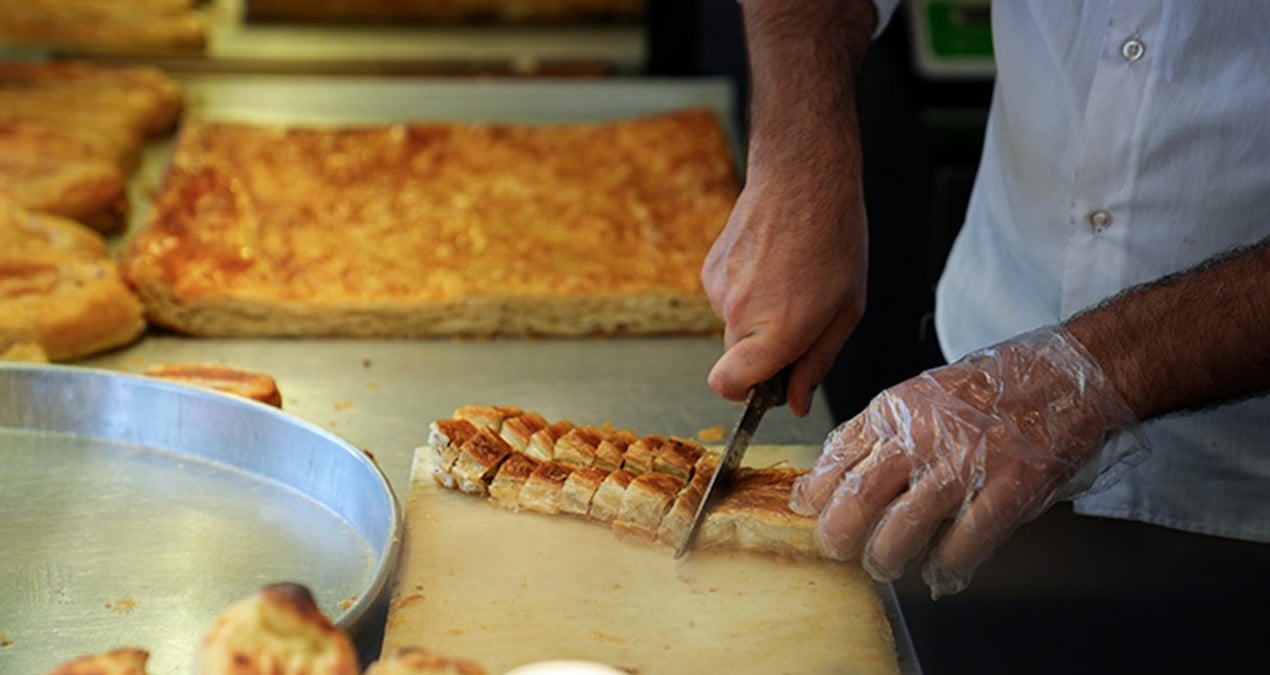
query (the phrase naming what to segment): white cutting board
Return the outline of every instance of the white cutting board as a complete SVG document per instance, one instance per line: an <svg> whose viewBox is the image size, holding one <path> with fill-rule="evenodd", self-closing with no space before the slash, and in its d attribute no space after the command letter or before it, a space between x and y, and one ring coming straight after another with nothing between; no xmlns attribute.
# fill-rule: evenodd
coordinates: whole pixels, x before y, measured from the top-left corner
<svg viewBox="0 0 1270 675"><path fill-rule="evenodd" d="M476 660L492 675L532 662L560 659L593 660L643 675L685 673L895 673L899 671L891 631L876 586L857 565L749 554L701 551L676 561L668 549L618 538L609 528L574 516L508 512L477 498L440 487L431 479L428 451L415 455L406 513L403 547L383 643L384 654L401 647L419 646L447 656ZM793 465L808 465L820 450L814 447L755 446L747 454L747 464L764 467L786 458Z"/></svg>

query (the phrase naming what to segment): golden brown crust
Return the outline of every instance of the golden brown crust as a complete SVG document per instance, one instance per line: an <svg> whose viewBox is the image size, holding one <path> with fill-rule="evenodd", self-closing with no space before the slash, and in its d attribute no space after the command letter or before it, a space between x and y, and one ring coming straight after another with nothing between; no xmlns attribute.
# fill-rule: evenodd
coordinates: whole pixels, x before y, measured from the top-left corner
<svg viewBox="0 0 1270 675"><path fill-rule="evenodd" d="M540 461L552 461L554 457L554 448L559 439L575 426L569 420L561 420L533 434L524 452Z"/></svg>
<svg viewBox="0 0 1270 675"><path fill-rule="evenodd" d="M691 479L677 497L658 527L657 539L666 544L677 547L685 538L711 479L718 466L717 455L707 454L701 457L694 468Z"/></svg>
<svg viewBox="0 0 1270 675"><path fill-rule="evenodd" d="M445 419L434 421L430 426L429 443L438 446L453 446L457 448L465 443L469 438L477 433L477 427L467 420L459 419Z"/></svg>
<svg viewBox="0 0 1270 675"><path fill-rule="evenodd" d="M460 447L457 459L454 463L451 472L456 477L458 489L469 494L483 495L487 493L488 480L492 478L501 462L509 456L513 451L509 445L493 432L486 428L478 428L478 432L473 435Z"/></svg>
<svg viewBox="0 0 1270 675"><path fill-rule="evenodd" d="M517 512L521 508L520 495L523 486L541 463L521 453L515 453L502 463L490 484L489 491L491 500L498 505Z"/></svg>
<svg viewBox="0 0 1270 675"><path fill-rule="evenodd" d="M574 427L569 433L575 439L585 436L588 440L557 443L554 449L558 460L539 464L526 453L513 452L502 462L509 486L507 495L497 501L509 502L514 498L521 509L578 515L609 524L617 533L676 547L685 536L718 465L719 455L688 439L655 435L645 436L627 444L625 456L615 458L624 468L615 470L598 464L580 467L566 463L567 458L584 455L596 438L625 439L635 434L606 425L602 427ZM697 548L725 548L795 556L824 557L815 533L816 518L794 513L788 506L793 485L804 470L778 467L758 468L742 467L736 474L735 483L709 511L696 541Z"/></svg>
<svg viewBox="0 0 1270 675"><path fill-rule="evenodd" d="M620 533L633 535L646 540L654 540L658 529L666 513L685 484L681 478L668 474L650 472L638 475L629 484L623 496L619 512L613 523L614 529Z"/></svg>
<svg viewBox="0 0 1270 675"><path fill-rule="evenodd" d="M603 481L592 498L591 506L588 514L592 519L607 523L616 519L621 509L622 501L627 488L637 475L633 472L625 469L621 469L611 472Z"/></svg>
<svg viewBox="0 0 1270 675"><path fill-rule="evenodd" d="M16 336L6 336L0 335L0 361L9 361L33 363L48 363L50 359L47 353L39 343L33 340L20 338Z"/></svg>
<svg viewBox="0 0 1270 675"><path fill-rule="evenodd" d="M591 426L579 426L572 429L565 434L556 442L554 456L555 461L574 467L584 467L592 465L595 461L597 447L603 440L601 432L598 428Z"/></svg>
<svg viewBox="0 0 1270 675"><path fill-rule="evenodd" d="M533 434L548 427L546 420L540 414L531 412L518 415L505 419L499 432L500 436L512 446L517 452L523 452L528 445Z"/></svg>
<svg viewBox="0 0 1270 675"><path fill-rule="evenodd" d="M306 335L579 334L713 331L719 326L701 287L698 271L738 192L726 136L713 112L695 110L607 123L548 126L418 124L356 129L276 129L192 121L182 130L170 167L147 224L122 257L121 265L156 323L195 335Z"/></svg>
<svg viewBox="0 0 1270 675"><path fill-rule="evenodd" d="M282 404L281 394L273 377L265 373L235 366L206 363L158 363L147 367L142 373L147 376L199 387L212 389L251 399L280 408Z"/></svg>
<svg viewBox="0 0 1270 675"><path fill-rule="evenodd" d="M432 474L435 481L448 488L457 488L457 483L451 471L458 458L461 446L479 430L468 421L459 419L435 420L430 426L429 445L434 452Z"/></svg>
<svg viewBox="0 0 1270 675"><path fill-rule="evenodd" d="M652 471L654 460L659 450L666 441L665 437L658 435L649 435L638 439L628 446L624 456L623 468L638 474Z"/></svg>
<svg viewBox="0 0 1270 675"><path fill-rule="evenodd" d="M0 4L0 40L15 44L66 47L97 50L151 50L200 51L206 46L209 28L207 20L202 13L191 9L187 3L164 2L160 0L96 0L24 0Z"/></svg>
<svg viewBox="0 0 1270 675"><path fill-rule="evenodd" d="M567 478L561 490L559 506L561 512L583 516L588 515L593 497L605 478L609 475L610 471L592 466L575 469Z"/></svg>
<svg viewBox="0 0 1270 675"><path fill-rule="evenodd" d="M158 68L144 66L109 66L79 61L51 61L47 62L0 62L0 120L9 123L25 123L58 129L63 135L87 128L112 138L114 142L135 150L140 139L166 131L174 126L183 108L182 94L178 85Z"/></svg>
<svg viewBox="0 0 1270 675"><path fill-rule="evenodd" d="M72 61L0 61L0 196L29 209L69 218L105 233L117 230L123 225L128 206L125 173L134 167L142 141L173 126L182 109L182 95L174 81L157 69L137 66L118 67ZM16 11L8 5L27 7L25 3L8 3L0 12L0 25L4 25L4 12Z"/></svg>
<svg viewBox="0 0 1270 675"><path fill-rule="evenodd" d="M545 462L535 468L522 487L518 499L522 509L548 514L560 513L560 494L569 476L572 472L572 468L555 462Z"/></svg>
<svg viewBox="0 0 1270 675"><path fill-rule="evenodd" d="M149 655L147 651L135 648L121 648L106 652L83 656L61 665L49 671L48 675L146 675L146 665Z"/></svg>
<svg viewBox="0 0 1270 675"><path fill-rule="evenodd" d="M672 474L686 481L691 477L695 465L706 451L704 447L692 440L673 437L668 437L655 452L651 468L655 472Z"/></svg>
<svg viewBox="0 0 1270 675"><path fill-rule="evenodd" d="M125 179L118 167L106 160L94 159L57 159L44 154L7 152L0 138L0 197L7 197L21 206L34 211L40 211L75 220L103 232L115 231L122 225L127 206Z"/></svg>
<svg viewBox="0 0 1270 675"><path fill-rule="evenodd" d="M298 675L357 675L359 666L352 643L318 608L307 588L294 584L276 584L262 589L253 596L234 604L219 615L201 642L194 671L196 675L265 675L281 671Z"/></svg>
<svg viewBox="0 0 1270 675"><path fill-rule="evenodd" d="M470 405L457 408L453 414L453 419L467 420L478 428L483 428L496 434L500 433L504 421L509 418L521 415L523 411L519 408L512 406L486 406Z"/></svg>
<svg viewBox="0 0 1270 675"><path fill-rule="evenodd" d="M52 361L66 361L121 346L138 338L145 327L139 302L122 283L113 264L106 258L104 241L93 232L71 221L52 216L32 213L0 198L0 343L26 342L39 344Z"/></svg>
<svg viewBox="0 0 1270 675"><path fill-rule="evenodd" d="M793 469L771 468L761 470L743 467L737 473L734 487L725 495L702 525L698 542L702 548L717 546L778 554L819 556L824 555L815 534L816 518L794 514L788 505L793 483L805 471Z"/></svg>

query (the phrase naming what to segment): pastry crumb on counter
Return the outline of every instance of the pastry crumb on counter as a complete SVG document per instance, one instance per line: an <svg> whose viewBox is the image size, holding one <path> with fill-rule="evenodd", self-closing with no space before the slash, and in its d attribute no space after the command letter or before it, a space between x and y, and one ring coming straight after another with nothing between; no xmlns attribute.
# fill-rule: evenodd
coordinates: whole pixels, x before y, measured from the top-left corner
<svg viewBox="0 0 1270 675"><path fill-rule="evenodd" d="M725 428L719 425L715 425L700 429L697 433L697 438L703 442L717 442L722 440L726 437L726 432Z"/></svg>
<svg viewBox="0 0 1270 675"><path fill-rule="evenodd" d="M115 613L120 614L128 613L135 609L136 605L136 598L128 597L124 597L117 600L105 604L105 608Z"/></svg>

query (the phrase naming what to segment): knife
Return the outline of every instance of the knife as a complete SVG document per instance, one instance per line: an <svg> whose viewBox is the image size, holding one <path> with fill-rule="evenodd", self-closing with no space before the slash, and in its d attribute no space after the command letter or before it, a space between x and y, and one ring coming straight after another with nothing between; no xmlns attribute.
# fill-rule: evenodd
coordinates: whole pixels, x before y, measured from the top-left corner
<svg viewBox="0 0 1270 675"><path fill-rule="evenodd" d="M680 558L688 551L708 513L733 485L737 470L756 430L765 413L770 409L785 404L789 376L792 366L788 366L772 378L755 386L748 395L744 412L729 437L718 467L708 483L686 535L675 551L674 558Z"/></svg>

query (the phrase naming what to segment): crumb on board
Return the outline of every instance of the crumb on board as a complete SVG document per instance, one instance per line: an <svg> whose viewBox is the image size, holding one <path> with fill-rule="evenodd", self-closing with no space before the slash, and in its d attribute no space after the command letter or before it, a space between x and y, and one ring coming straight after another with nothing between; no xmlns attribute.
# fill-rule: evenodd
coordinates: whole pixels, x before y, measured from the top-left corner
<svg viewBox="0 0 1270 675"><path fill-rule="evenodd" d="M408 606L424 600L424 595L420 593L413 593L397 599L392 604L394 608L398 608Z"/></svg>
<svg viewBox="0 0 1270 675"><path fill-rule="evenodd" d="M726 435L726 429L718 424L700 429L697 433L698 439L703 442L717 442L723 440Z"/></svg>
<svg viewBox="0 0 1270 675"><path fill-rule="evenodd" d="M334 406L335 410L340 411L347 410L353 407L353 402L348 400L335 401Z"/></svg>
<svg viewBox="0 0 1270 675"><path fill-rule="evenodd" d="M122 614L130 612L136 607L136 600L131 597L124 597L117 600L105 604L105 608L115 613Z"/></svg>
<svg viewBox="0 0 1270 675"><path fill-rule="evenodd" d="M340 601L339 604L342 610L347 610L355 603L359 596L358 595L354 595Z"/></svg>
<svg viewBox="0 0 1270 675"><path fill-rule="evenodd" d="M600 631L593 630L589 632L588 637L598 641L621 644L627 642L624 638L617 636L600 632Z"/></svg>

